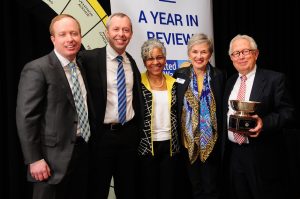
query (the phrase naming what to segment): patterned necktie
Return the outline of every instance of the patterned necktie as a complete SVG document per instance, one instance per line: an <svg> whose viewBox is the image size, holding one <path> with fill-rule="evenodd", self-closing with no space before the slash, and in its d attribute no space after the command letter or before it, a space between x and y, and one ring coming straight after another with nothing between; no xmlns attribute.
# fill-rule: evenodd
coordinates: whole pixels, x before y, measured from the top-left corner
<svg viewBox="0 0 300 199"><path fill-rule="evenodd" d="M119 55L120 56L117 56L118 65L117 78L118 99L118 111L119 121L122 125L123 124L126 122L126 87L125 74L122 61L123 59L123 57Z"/></svg>
<svg viewBox="0 0 300 199"><path fill-rule="evenodd" d="M246 83L247 77L248 76L244 75L239 78L241 78L241 82L237 97L237 100L243 100L245 99L246 87ZM235 141L239 144L240 144L240 145L246 141L246 136L242 134L238 133L233 132L235 133L233 133Z"/></svg>
<svg viewBox="0 0 300 199"><path fill-rule="evenodd" d="M78 79L77 73L76 71L76 67L75 63L71 62L68 65L71 71L71 77L73 85L71 89L75 103L77 113L79 121L80 129L80 134L84 139L87 143L90 136L90 128L88 118L88 116L81 91L80 85Z"/></svg>

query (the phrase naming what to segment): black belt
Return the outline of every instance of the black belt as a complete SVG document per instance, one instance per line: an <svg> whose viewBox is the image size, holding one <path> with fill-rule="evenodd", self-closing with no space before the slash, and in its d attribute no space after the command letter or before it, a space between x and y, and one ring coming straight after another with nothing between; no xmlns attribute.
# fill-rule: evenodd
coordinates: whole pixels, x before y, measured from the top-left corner
<svg viewBox="0 0 300 199"><path fill-rule="evenodd" d="M83 138L82 136L76 136L75 145L80 145L87 144L87 143Z"/></svg>
<svg viewBox="0 0 300 199"><path fill-rule="evenodd" d="M136 124L135 119L131 119L131 120L127 122L122 125L121 123L117 123L103 124L103 127L106 129L108 129L112 131L116 131L126 127L132 126Z"/></svg>
<svg viewBox="0 0 300 199"><path fill-rule="evenodd" d="M249 147L249 144L248 143L244 143L240 145L237 143L230 141L232 148L236 147L237 148L244 148Z"/></svg>

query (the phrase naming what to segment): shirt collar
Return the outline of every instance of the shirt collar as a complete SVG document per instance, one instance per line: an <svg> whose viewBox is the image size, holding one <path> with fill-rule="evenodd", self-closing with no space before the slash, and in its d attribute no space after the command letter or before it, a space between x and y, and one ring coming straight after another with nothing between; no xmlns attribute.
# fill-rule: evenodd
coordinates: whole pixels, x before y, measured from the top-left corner
<svg viewBox="0 0 300 199"><path fill-rule="evenodd" d="M59 53L55 50L57 49L54 49L54 52L59 60L62 66L63 67L67 66L70 62L69 60L64 57ZM72 62L76 63L76 59L75 58Z"/></svg>
<svg viewBox="0 0 300 199"><path fill-rule="evenodd" d="M116 60L116 57L120 55L111 47L109 43L107 45L107 55L108 59L112 60ZM128 62L128 59L125 52L122 54L121 55L123 58L123 60L125 63Z"/></svg>
<svg viewBox="0 0 300 199"><path fill-rule="evenodd" d="M247 74L246 75L247 79L248 79L256 73L257 65L255 65L252 71ZM239 73L239 77L243 76L243 75Z"/></svg>

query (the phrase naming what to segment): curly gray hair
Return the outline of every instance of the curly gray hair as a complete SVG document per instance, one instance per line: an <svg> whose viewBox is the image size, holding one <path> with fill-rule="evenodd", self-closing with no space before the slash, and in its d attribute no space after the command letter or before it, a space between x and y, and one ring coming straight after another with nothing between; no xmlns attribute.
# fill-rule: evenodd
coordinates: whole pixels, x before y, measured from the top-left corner
<svg viewBox="0 0 300 199"><path fill-rule="evenodd" d="M154 48L158 48L161 49L164 56L165 58L166 56L166 49L164 45L160 40L153 38L151 38L144 42L141 48L141 56L143 61L145 61L152 56L151 55L151 54Z"/></svg>

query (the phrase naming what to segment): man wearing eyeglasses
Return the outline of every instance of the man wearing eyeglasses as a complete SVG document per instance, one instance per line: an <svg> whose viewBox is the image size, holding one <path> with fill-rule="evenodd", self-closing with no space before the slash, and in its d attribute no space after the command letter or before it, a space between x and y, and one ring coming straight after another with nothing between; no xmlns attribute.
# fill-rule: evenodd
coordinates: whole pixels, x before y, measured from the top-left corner
<svg viewBox="0 0 300 199"><path fill-rule="evenodd" d="M224 116L224 121L223 148L223 156L227 164L229 171L224 173L229 173L228 178L230 182L228 189L231 199L239 198L243 199L284 198L285 191L282 179L282 160L284 157L282 144L283 136L283 128L292 120L294 109L286 87L285 77L282 73L258 68L256 62L259 55L259 51L256 43L253 38L246 35L238 35L231 40L229 48L229 56L235 68L238 72L228 79L225 90L224 99ZM235 132L228 130L229 115L235 114L230 105L230 100L235 100L237 99L244 101L256 101L260 103L255 112L251 117L256 120L256 126L250 129L247 134L239 131Z"/></svg>

